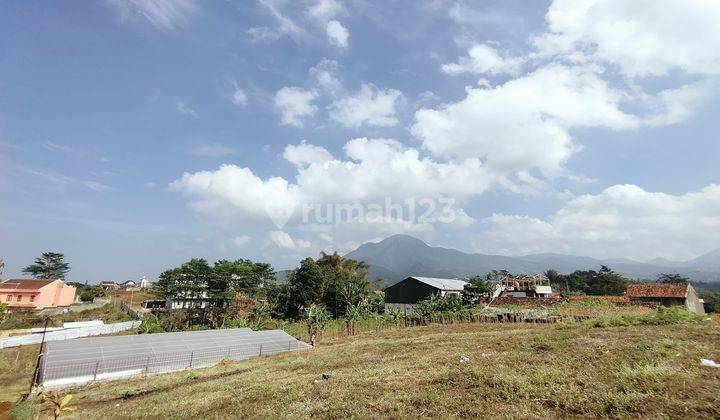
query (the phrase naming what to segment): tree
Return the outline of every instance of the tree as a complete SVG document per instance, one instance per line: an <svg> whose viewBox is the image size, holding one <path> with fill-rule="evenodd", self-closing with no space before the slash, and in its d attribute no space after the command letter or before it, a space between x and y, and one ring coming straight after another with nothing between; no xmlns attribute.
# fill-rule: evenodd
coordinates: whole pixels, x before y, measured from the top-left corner
<svg viewBox="0 0 720 420"><path fill-rule="evenodd" d="M330 320L330 315L325 308L313 304L305 309L305 317L308 327L308 336L310 337L314 334L316 334L323 331L329 322Z"/></svg>
<svg viewBox="0 0 720 420"><path fill-rule="evenodd" d="M689 279L680 275L680 274L676 273L670 274L662 273L658 275L657 274L656 283L671 284L679 284L688 283Z"/></svg>
<svg viewBox="0 0 720 420"><path fill-rule="evenodd" d="M464 304L469 305L473 305L477 302L479 297L484 296L488 296L492 291L492 287L488 281L479 276L474 276L464 287L462 294L462 300Z"/></svg>
<svg viewBox="0 0 720 420"><path fill-rule="evenodd" d="M709 313L713 312L714 313L720 313L720 293L707 293L702 296L705 302L704 305L705 311Z"/></svg>
<svg viewBox="0 0 720 420"><path fill-rule="evenodd" d="M23 273L31 274L34 277L38 279L59 279L64 280L67 273L71 269L68 263L64 261L64 255L60 253L50 252L44 252L41 257L36 258L34 263L24 268Z"/></svg>
<svg viewBox="0 0 720 420"><path fill-rule="evenodd" d="M3 259L1 257L0 259L0 279L2 278L3 270L4 272L5 263Z"/></svg>
<svg viewBox="0 0 720 420"><path fill-rule="evenodd" d="M608 267L603 265L599 271L589 278L589 280L586 284L586 288L585 293L589 295L622 295L627 288L628 280L613 271Z"/></svg>
<svg viewBox="0 0 720 420"><path fill-rule="evenodd" d="M293 302L298 312L303 310L312 304L318 302L323 295L323 272L315 261L311 258L306 258L300 262L300 267L293 272L290 277L289 283L293 289Z"/></svg>
<svg viewBox="0 0 720 420"><path fill-rule="evenodd" d="M329 254L321 252L321 257L316 261L322 272L323 280L323 301L334 317L342 317L347 311L349 306L356 305L367 298L371 284L366 280L369 273L369 267L365 262L344 258L337 253Z"/></svg>

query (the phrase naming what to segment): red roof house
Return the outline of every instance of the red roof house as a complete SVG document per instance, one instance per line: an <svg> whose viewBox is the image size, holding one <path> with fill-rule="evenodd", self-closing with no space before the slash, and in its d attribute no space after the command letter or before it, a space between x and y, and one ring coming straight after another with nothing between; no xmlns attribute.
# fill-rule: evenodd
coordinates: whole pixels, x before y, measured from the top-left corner
<svg viewBox="0 0 720 420"><path fill-rule="evenodd" d="M631 302L643 302L659 304L665 306L685 306L691 312L701 314L705 314L703 305L692 285L687 283L675 284L649 284L632 284L627 287L626 295Z"/></svg>

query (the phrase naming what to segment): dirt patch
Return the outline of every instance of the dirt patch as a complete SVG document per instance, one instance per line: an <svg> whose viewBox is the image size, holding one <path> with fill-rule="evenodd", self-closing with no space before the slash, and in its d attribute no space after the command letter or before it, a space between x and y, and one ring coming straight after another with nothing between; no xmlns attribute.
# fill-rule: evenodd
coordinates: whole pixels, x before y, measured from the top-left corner
<svg viewBox="0 0 720 420"><path fill-rule="evenodd" d="M14 403L10 402L0 402L0 420L7 420L11 419L10 412L14 405Z"/></svg>

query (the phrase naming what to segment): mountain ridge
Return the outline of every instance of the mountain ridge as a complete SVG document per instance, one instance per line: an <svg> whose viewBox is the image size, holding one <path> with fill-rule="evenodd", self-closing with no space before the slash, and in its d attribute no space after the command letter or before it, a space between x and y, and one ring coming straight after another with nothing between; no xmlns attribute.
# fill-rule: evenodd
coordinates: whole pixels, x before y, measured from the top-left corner
<svg viewBox="0 0 720 420"><path fill-rule="evenodd" d="M511 272L532 274L554 269L562 273L568 273L578 270L596 270L605 265L622 274L635 279L651 279L661 273L678 273L695 281L720 281L720 248L685 262L666 261L671 264L654 264L650 262L640 262L624 258L602 259L553 253L542 253L517 256L509 256L473 253L466 253L455 249L431 246L419 239L408 235L399 234L390 236L377 243L366 243L345 255L345 257L363 261L371 265L371 278L382 278L393 283L411 275L434 277L467 277L477 275L483 275L489 271L505 269Z"/></svg>

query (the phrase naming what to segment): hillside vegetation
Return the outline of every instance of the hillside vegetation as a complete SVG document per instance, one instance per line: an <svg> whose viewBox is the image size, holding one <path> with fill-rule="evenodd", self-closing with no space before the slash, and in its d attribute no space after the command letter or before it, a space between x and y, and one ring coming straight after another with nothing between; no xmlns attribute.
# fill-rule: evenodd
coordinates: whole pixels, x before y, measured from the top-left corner
<svg viewBox="0 0 720 420"><path fill-rule="evenodd" d="M279 418L404 418L430 417L441 418L475 417L496 418L563 418L626 417L719 418L720 414L720 369L700 366L700 358L720 360L720 327L716 321L675 325L643 325L599 328L584 324L573 325L493 324L462 324L367 331L352 337L329 339L314 350L237 362L228 362L212 368L125 381L103 383L72 391L74 411L67 414L67 418ZM323 380L322 373L329 373L329 379Z"/></svg>

